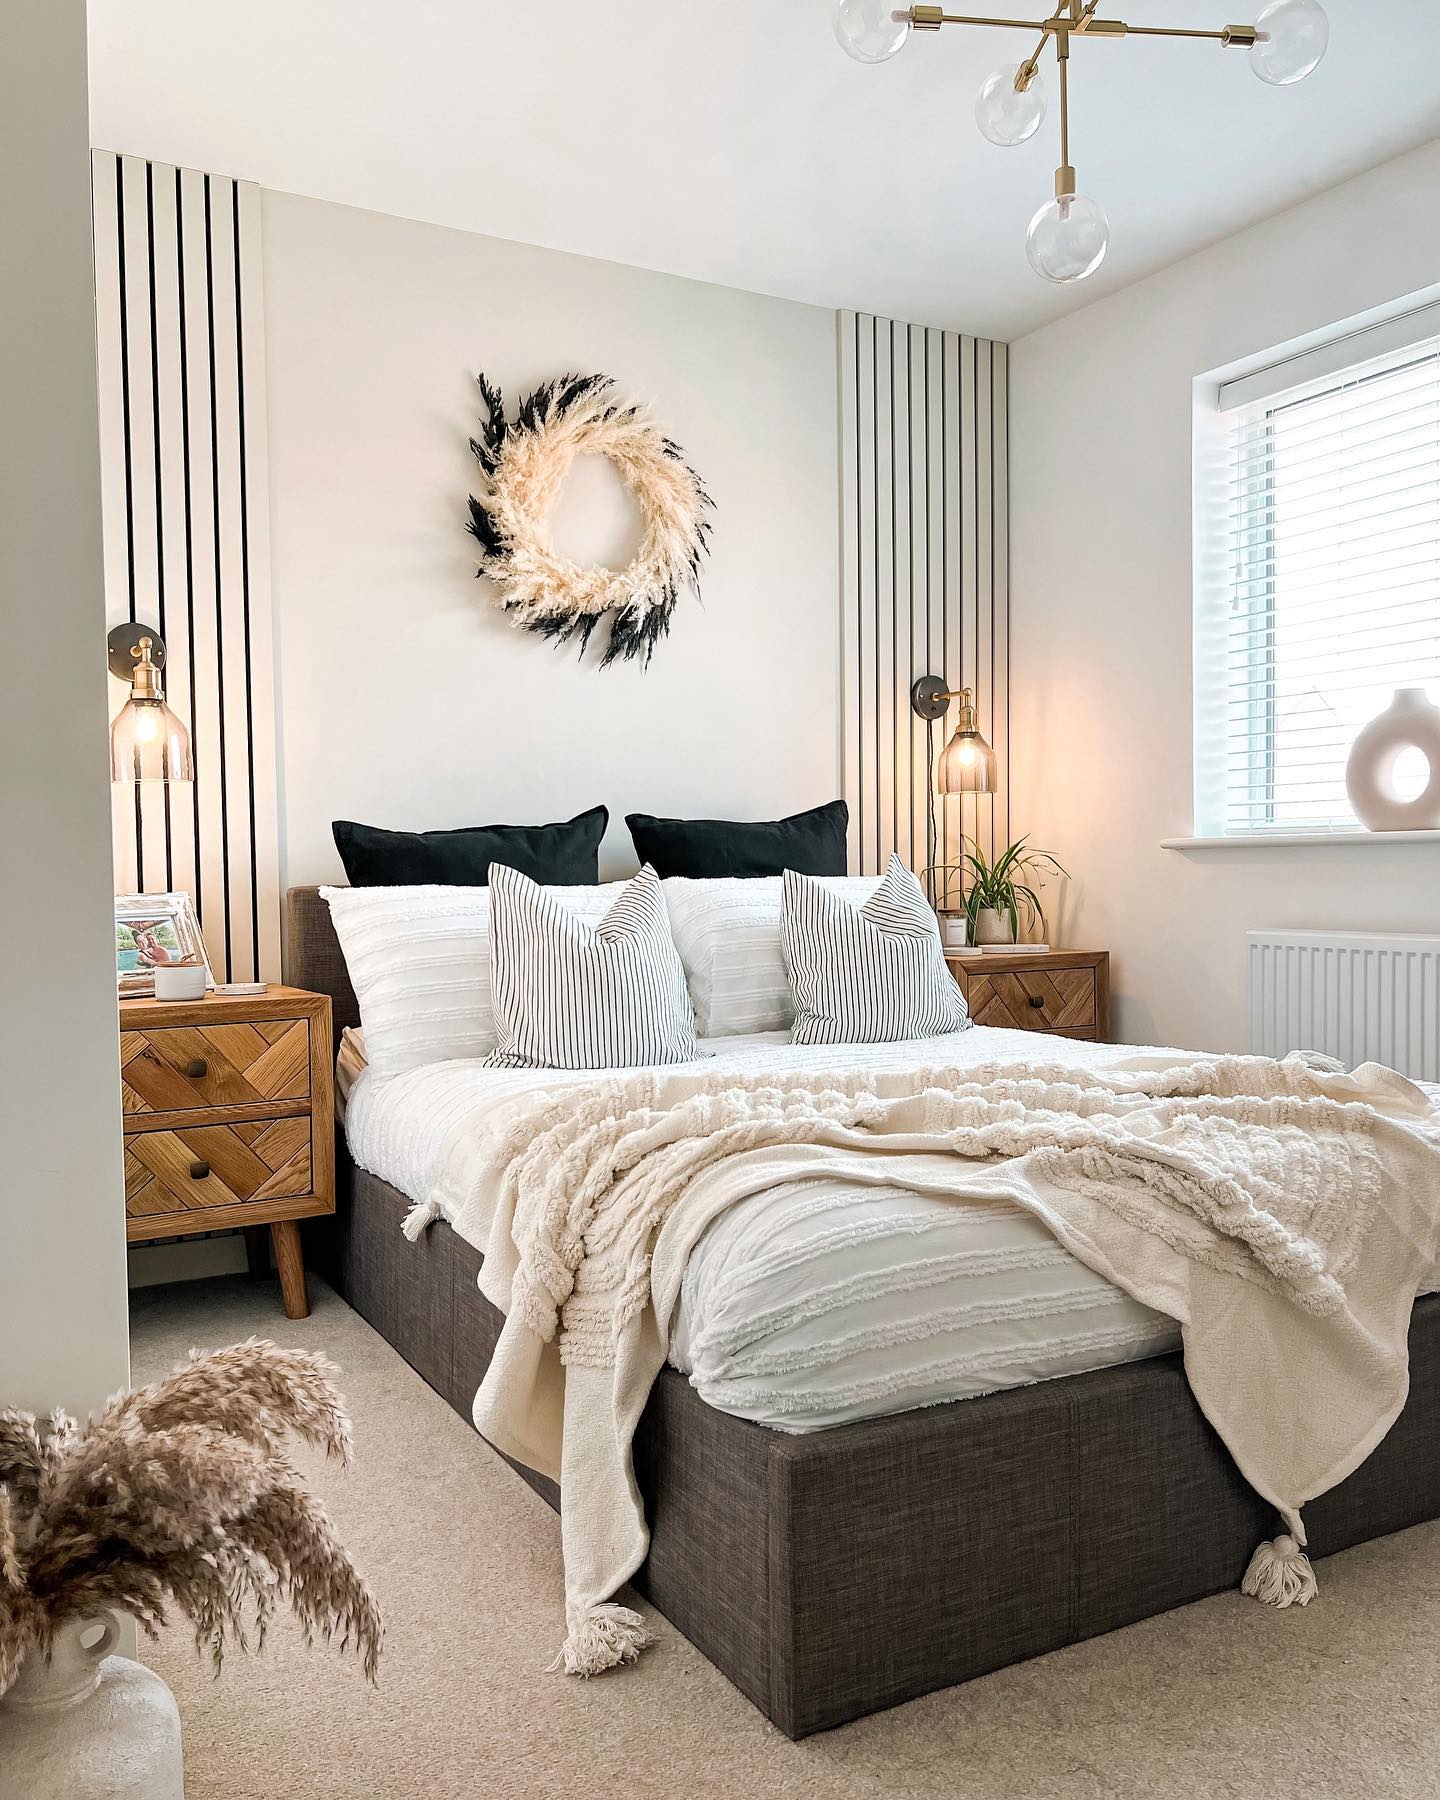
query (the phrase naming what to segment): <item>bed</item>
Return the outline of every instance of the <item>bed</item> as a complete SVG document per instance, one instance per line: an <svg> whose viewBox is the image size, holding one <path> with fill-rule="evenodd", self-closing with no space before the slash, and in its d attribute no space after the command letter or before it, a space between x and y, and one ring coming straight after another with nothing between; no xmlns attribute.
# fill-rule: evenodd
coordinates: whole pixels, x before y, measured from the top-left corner
<svg viewBox="0 0 1440 1800"><path fill-rule="evenodd" d="M1234 1586L1274 1516L1243 1480L1193 1400L1178 1355L1155 1342L1093 1368L953 1401L796 1430L794 1413L759 1411L766 1423L722 1410L673 1367L657 1380L634 1443L635 1470L652 1532L649 1556L633 1583L788 1736L797 1737ZM341 1140L337 1216L311 1230L315 1266L457 1411L466 1417L501 1330L501 1316L477 1290L480 1254L440 1220L412 1245L399 1232L414 1196L353 1161ZM1432 1451L1440 1414L1440 1297L1417 1301L1410 1330L1411 1397L1395 1427L1355 1474L1305 1508L1316 1556L1440 1515L1440 1460ZM289 896L290 979L333 998L336 1029L358 1023L358 1011L325 904L312 889ZM559 1493L542 1475L519 1471L553 1506Z"/></svg>

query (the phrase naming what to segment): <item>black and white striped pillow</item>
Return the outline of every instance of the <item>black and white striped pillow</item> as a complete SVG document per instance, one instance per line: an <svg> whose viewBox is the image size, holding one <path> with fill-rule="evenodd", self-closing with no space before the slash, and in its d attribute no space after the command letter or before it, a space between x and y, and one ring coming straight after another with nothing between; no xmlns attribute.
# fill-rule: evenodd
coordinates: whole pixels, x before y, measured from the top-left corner
<svg viewBox="0 0 1440 1800"><path fill-rule="evenodd" d="M671 937L660 880L648 865L630 880L598 925L586 924L551 893L510 867L492 863L490 874L493 997L497 1046L487 1063L499 1067L594 1069L677 1063L697 1057L694 1019L682 962Z"/></svg>
<svg viewBox="0 0 1440 1800"><path fill-rule="evenodd" d="M810 877L787 870L783 878L782 945L797 1010L792 1042L799 1044L872 1043L924 1038L965 1029L969 1022L964 996L946 967L937 922L916 878L894 855L875 893L858 908Z"/></svg>

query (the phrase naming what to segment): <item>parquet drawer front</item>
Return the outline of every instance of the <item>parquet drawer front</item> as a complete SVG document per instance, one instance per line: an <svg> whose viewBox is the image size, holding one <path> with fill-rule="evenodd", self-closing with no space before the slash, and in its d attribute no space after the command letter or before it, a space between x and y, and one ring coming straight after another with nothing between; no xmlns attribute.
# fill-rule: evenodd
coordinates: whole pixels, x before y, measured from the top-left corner
<svg viewBox="0 0 1440 1800"><path fill-rule="evenodd" d="M1053 1034L1069 1038L1105 1041L1109 1035L1110 966L1108 952L1033 950L1021 945L1003 950L954 953L947 957L947 965L964 991L971 1018L978 1025Z"/></svg>
<svg viewBox="0 0 1440 1800"><path fill-rule="evenodd" d="M252 1108L273 1101L306 1099L310 1093L310 1020L298 1018L251 1022L238 1021L187 1027L124 1029L121 1034L122 1100L126 1115L232 1106Z"/></svg>
<svg viewBox="0 0 1440 1800"><path fill-rule="evenodd" d="M1008 1028L1048 1031L1093 1028L1096 1022L1095 976L1093 970L1059 970L1052 972L1034 971L972 976L969 982L969 1005L972 1018L979 1024Z"/></svg>
<svg viewBox="0 0 1440 1800"><path fill-rule="evenodd" d="M125 1141L126 1213L131 1218L154 1217L312 1193L311 1120L307 1115L129 1133Z"/></svg>

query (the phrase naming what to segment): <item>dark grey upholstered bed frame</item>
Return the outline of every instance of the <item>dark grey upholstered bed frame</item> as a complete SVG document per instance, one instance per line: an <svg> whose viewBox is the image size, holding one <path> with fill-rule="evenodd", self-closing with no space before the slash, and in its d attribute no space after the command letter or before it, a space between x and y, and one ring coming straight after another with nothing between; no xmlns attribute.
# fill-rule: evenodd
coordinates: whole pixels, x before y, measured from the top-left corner
<svg viewBox="0 0 1440 1800"><path fill-rule="evenodd" d="M636 1472L651 1529L651 1551L633 1584L788 1736L798 1737L1237 1586L1256 1543L1280 1526L1247 1485L1192 1398L1177 1354L805 1435L782 1434L711 1409L676 1371L666 1368L654 1389L635 1442ZM441 1222L412 1246L398 1229L410 1201L378 1178L352 1166L340 1142L337 1217L305 1226L315 1268L466 1419L502 1322L475 1285L481 1256ZM1355 1475L1304 1509L1312 1554L1322 1556L1440 1515L1440 1295L1416 1302L1410 1338L1412 1396L1394 1429ZM325 905L313 889L291 890L288 918L289 980L333 997L336 1033L359 1013ZM560 1503L555 1484L525 1469L519 1472L554 1507Z"/></svg>

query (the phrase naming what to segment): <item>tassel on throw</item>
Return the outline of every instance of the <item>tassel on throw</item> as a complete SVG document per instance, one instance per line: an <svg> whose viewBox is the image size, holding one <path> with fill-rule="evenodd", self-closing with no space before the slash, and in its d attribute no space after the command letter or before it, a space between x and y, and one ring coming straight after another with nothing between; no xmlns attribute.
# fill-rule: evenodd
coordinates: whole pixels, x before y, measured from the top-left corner
<svg viewBox="0 0 1440 1800"><path fill-rule="evenodd" d="M424 1202L414 1204L401 1223L401 1230L407 1240L413 1243L418 1241L428 1227L441 1213L441 1205L432 1199Z"/></svg>
<svg viewBox="0 0 1440 1800"><path fill-rule="evenodd" d="M653 1639L641 1616L629 1608L609 1603L589 1608L571 1628L567 1639L548 1668L549 1673L560 1670L569 1675L588 1677L619 1665L634 1662Z"/></svg>
<svg viewBox="0 0 1440 1800"><path fill-rule="evenodd" d="M1271 1542L1263 1542L1257 1547L1241 1584L1241 1592L1266 1604L1280 1608L1296 1604L1303 1606L1316 1596L1318 1586L1310 1561L1291 1535L1281 1535Z"/></svg>

